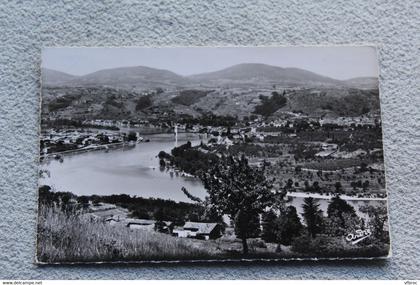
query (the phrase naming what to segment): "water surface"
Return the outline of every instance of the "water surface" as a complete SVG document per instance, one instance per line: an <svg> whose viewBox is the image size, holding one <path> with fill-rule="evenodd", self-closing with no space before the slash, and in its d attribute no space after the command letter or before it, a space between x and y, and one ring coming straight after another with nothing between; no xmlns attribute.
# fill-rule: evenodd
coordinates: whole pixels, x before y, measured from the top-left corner
<svg viewBox="0 0 420 285"><path fill-rule="evenodd" d="M42 163L40 168L49 170L50 177L40 178L40 184L50 185L58 191L68 191L78 195L90 195L94 194L101 195L124 194L148 198L148 197L167 199L178 201L191 202L180 189L184 186L190 193L201 198L205 196L206 192L201 182L195 178L178 176L172 171L160 171L158 153L162 150L168 152L176 145L174 134L158 134L144 136L145 140L150 138L150 142L137 144L134 148L113 149L108 152L102 151L94 151L69 155L65 155L62 163L56 160L49 160ZM194 146L200 143L200 138L198 134L178 134L178 146L190 140Z"/></svg>

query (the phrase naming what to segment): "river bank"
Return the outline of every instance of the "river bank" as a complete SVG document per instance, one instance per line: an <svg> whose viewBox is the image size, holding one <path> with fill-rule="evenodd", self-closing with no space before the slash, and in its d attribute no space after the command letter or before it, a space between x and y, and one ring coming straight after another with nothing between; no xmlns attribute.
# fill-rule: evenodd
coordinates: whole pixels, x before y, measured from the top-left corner
<svg viewBox="0 0 420 285"><path fill-rule="evenodd" d="M159 167L159 160L157 156L160 151L170 152L175 146L183 144L190 140L193 145L199 144L201 140L198 134L186 133L178 135L178 141L176 142L173 134L166 134L146 135L143 139L149 139L150 143L139 143L131 147L117 147L107 152L103 151L92 151L72 153L67 153L63 162L55 159L46 159L41 162L40 169L49 172L50 176L40 178L40 185L48 185L60 191L68 191L78 195L105 195L122 194L135 195L146 198L152 198L171 199L175 201L191 202L180 189L186 187L190 193L201 198L205 198L206 192L201 182L196 178L174 173L171 175L170 171Z"/></svg>

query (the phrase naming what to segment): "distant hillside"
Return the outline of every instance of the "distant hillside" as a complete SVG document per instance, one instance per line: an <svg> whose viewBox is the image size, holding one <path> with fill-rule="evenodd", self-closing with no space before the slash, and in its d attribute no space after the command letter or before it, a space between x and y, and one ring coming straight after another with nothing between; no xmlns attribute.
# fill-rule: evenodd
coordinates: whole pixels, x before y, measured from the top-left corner
<svg viewBox="0 0 420 285"><path fill-rule="evenodd" d="M287 101L287 106L281 110L286 111L293 111L302 112L311 115L317 115L328 114L334 116L358 116L373 111L379 110L380 106L378 89L363 90L347 88L347 89L304 90L299 90L286 93Z"/></svg>
<svg viewBox="0 0 420 285"><path fill-rule="evenodd" d="M255 114L259 114L262 115L266 117L271 115L279 109L286 105L287 101L286 97L283 95L281 95L277 92L273 92L271 97L269 97L261 95L259 98L262 102L261 105L256 106L254 112Z"/></svg>
<svg viewBox="0 0 420 285"><path fill-rule="evenodd" d="M378 87L378 79L373 77L362 77L341 81L305 70L297 68L286 68L264 64L254 63L243 63L226 68L218 71L193 75L187 77L179 75L171 71L142 66L113 68L101 70L82 76L76 76L55 70L43 69L42 74L43 83L49 86L100 87L102 86L132 90L142 90L160 88L176 88L195 89L198 87L204 87L211 88L219 86L240 87L250 87L257 86L272 87L273 85L281 87L345 87L367 89L373 89Z"/></svg>
<svg viewBox="0 0 420 285"><path fill-rule="evenodd" d="M180 104L182 105L189 106L197 102L200 98L205 97L208 93L212 92L208 90L183 90L182 92L181 90L179 95L171 99L174 103Z"/></svg>
<svg viewBox="0 0 420 285"><path fill-rule="evenodd" d="M188 85L189 80L168 70L164 70L141 66L134 67L125 67L102 70L79 77L68 83L72 86L105 86L127 88L151 88L173 86L183 86Z"/></svg>
<svg viewBox="0 0 420 285"><path fill-rule="evenodd" d="M353 88L369 89L373 89L378 88L379 82L378 78L376 77L356 77L358 78L353 78L345 81L345 83L349 86Z"/></svg>
<svg viewBox="0 0 420 285"><path fill-rule="evenodd" d="M65 118L69 117L81 119L103 118L104 119L119 119L130 118L136 113L141 113L136 109L139 99L145 97L137 93L118 89L101 87L45 87L42 91L43 98L42 103L42 114L47 116L54 112L57 117Z"/></svg>
<svg viewBox="0 0 420 285"><path fill-rule="evenodd" d="M43 91L43 114L47 115L51 112L58 117L124 119L146 119L172 115L183 115L198 116L211 113L220 116L233 116L242 117L258 114L264 116L280 116L292 112L300 112L308 115L355 116L379 110L379 96L377 78L355 78L345 81L341 81L296 68L284 68L262 64L240 64L219 71L185 77L176 74L170 71L141 66L117 68L102 70L83 76L74 76L64 73L47 69L43 70L44 86Z"/></svg>
<svg viewBox="0 0 420 285"><path fill-rule="evenodd" d="M65 83L77 78L77 76L51 69L43 68L41 70L42 85L53 86L57 86L64 85Z"/></svg>
<svg viewBox="0 0 420 285"><path fill-rule="evenodd" d="M319 75L315 73L301 69L295 68L285 68L263 64L253 63L243 63L218 71L189 76L190 78L198 82L204 82L218 84L253 83L257 85L266 84L289 85L298 85L303 86L318 85L327 85L332 86L343 85L342 81Z"/></svg>
<svg viewBox="0 0 420 285"><path fill-rule="evenodd" d="M105 119L145 119L158 118L172 114L197 116L212 113L219 116L245 117L254 114L266 116L280 117L291 112L302 113L312 116L356 116L370 112L377 112L379 108L379 96L378 89L371 89L367 90L348 88L309 88L284 91L282 95L274 91L265 89L253 90L236 88L219 90L205 89L170 90L161 92L156 91L147 95L140 92L104 87L43 87L42 116L54 116L64 118L92 119L96 118Z"/></svg>

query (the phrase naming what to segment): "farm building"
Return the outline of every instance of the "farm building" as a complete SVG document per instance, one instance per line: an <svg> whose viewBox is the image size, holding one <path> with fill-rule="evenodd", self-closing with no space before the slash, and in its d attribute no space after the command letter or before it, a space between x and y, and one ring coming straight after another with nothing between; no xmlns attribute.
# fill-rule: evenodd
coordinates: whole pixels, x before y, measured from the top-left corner
<svg viewBox="0 0 420 285"><path fill-rule="evenodd" d="M337 152L336 150L324 150L322 151L321 151L315 154L316 157L319 157L323 158L328 157Z"/></svg>
<svg viewBox="0 0 420 285"><path fill-rule="evenodd" d="M180 237L189 237L208 240L209 239L215 239L220 237L221 235L221 230L220 226L216 223L208 223L190 222L186 222L184 226L182 228L174 229L173 232L174 235Z"/></svg>
<svg viewBox="0 0 420 285"><path fill-rule="evenodd" d="M173 222L165 221L160 221L141 219L126 219L125 222L126 222L126 226L130 228L131 229L141 229L151 231L155 230L164 233L172 234L173 225Z"/></svg>
<svg viewBox="0 0 420 285"><path fill-rule="evenodd" d="M114 217L112 216L107 218L106 217L105 222L111 225L113 225L117 224L120 220L119 215L118 217Z"/></svg>
<svg viewBox="0 0 420 285"><path fill-rule="evenodd" d="M155 222L154 220L136 219L127 219L126 222L126 226L131 229L141 229L151 231L153 231L155 227Z"/></svg>

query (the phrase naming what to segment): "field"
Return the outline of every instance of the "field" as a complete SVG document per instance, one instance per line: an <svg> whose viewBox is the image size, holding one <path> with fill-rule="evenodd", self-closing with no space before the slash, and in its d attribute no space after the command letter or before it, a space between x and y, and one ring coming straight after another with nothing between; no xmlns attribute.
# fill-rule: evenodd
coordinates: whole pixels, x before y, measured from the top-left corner
<svg viewBox="0 0 420 285"><path fill-rule="evenodd" d="M39 262L46 262L50 263L63 262L82 262L115 261L122 260L126 261L157 260L208 259L212 257L211 252L204 247L198 247L186 239L180 239L164 234L152 231L134 230L124 227L116 228L101 222L94 222L82 219L77 215L69 215L63 212L59 208L53 207L40 206L40 217L39 215L37 254Z"/></svg>

